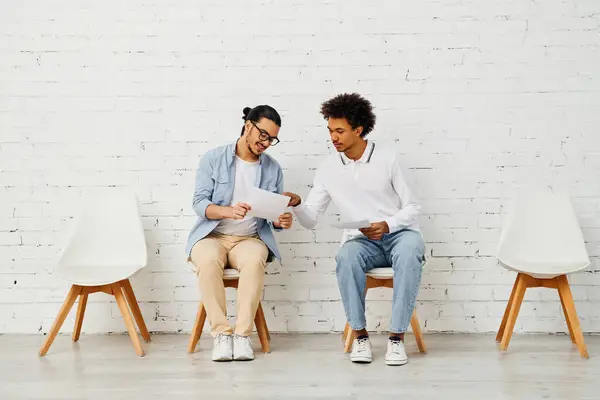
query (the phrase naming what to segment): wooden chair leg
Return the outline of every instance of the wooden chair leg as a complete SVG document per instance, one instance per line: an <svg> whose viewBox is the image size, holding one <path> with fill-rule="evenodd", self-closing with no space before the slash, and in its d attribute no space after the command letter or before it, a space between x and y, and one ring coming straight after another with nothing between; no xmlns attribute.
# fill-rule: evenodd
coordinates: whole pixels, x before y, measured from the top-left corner
<svg viewBox="0 0 600 400"><path fill-rule="evenodd" d="M79 301L74 330L72 336L73 342L77 342L79 339L83 321L88 297L88 294L79 294Z"/></svg>
<svg viewBox="0 0 600 400"><path fill-rule="evenodd" d="M119 282L111 285L112 290L124 321L126 326L131 340L136 351L137 355L141 357L145 355L144 351L134 326L133 320L130 313Z"/></svg>
<svg viewBox="0 0 600 400"><path fill-rule="evenodd" d="M264 321L264 327L268 341L270 342L271 339L270 334L267 323L266 322L266 317L264 313L264 310L261 303L260 302L258 307L257 312L260 312L262 320Z"/></svg>
<svg viewBox="0 0 600 400"><path fill-rule="evenodd" d="M344 352L346 353L350 353L351 351L352 346L352 342L354 338L355 335L354 330L353 331L350 327L347 333L344 345Z"/></svg>
<svg viewBox="0 0 600 400"><path fill-rule="evenodd" d="M146 325L138 303L130 282L129 279L127 279L120 282L125 294L127 301L138 326L141 334L145 342L150 342L151 338Z"/></svg>
<svg viewBox="0 0 600 400"><path fill-rule="evenodd" d="M267 337L267 338L270 344L271 339L270 332L268 328L268 324L266 322L266 318L264 314L264 310L262 311L263 319L265 320L265 324L264 325Z"/></svg>
<svg viewBox="0 0 600 400"><path fill-rule="evenodd" d="M350 326L348 322L346 322L342 336L342 341L345 343L346 338L350 329Z"/></svg>
<svg viewBox="0 0 600 400"><path fill-rule="evenodd" d="M558 276L558 289L562 299L563 299L567 318L570 322L571 329L577 346L581 356L582 357L587 359L589 357L580 325L579 319L577 315L572 295L566 275Z"/></svg>
<svg viewBox="0 0 600 400"><path fill-rule="evenodd" d="M48 331L48 336L39 351L39 356L44 356L47 352L52 344L57 334L69 313L78 296L82 290L82 286L73 285L70 289L68 294L49 332Z"/></svg>
<svg viewBox="0 0 600 400"><path fill-rule="evenodd" d="M572 344L576 344L575 338L571 324L565 304L565 301L562 293L559 288L558 292L561 303L562 308L565 318L569 333Z"/></svg>
<svg viewBox="0 0 600 400"><path fill-rule="evenodd" d="M513 286L510 297L507 304L503 317L502 321L497 334L496 338L496 342L500 342L503 336L510 311L515 295L517 287L517 284L520 278L520 275L518 275Z"/></svg>
<svg viewBox="0 0 600 400"><path fill-rule="evenodd" d="M420 352L424 354L427 352L427 351L423 336L419 322L416 312L414 310L411 319L411 326Z"/></svg>
<svg viewBox="0 0 600 400"><path fill-rule="evenodd" d="M198 310L196 319L193 328L188 346L188 353L194 353L197 344L200 338L206 318L206 311L202 302L201 302Z"/></svg>
<svg viewBox="0 0 600 400"><path fill-rule="evenodd" d="M255 317L255 323L262 349L264 353L270 353L270 345L268 335L268 331L266 327L266 322L263 310L261 304L259 303Z"/></svg>
<svg viewBox="0 0 600 400"><path fill-rule="evenodd" d="M515 296L511 305L509 316L508 316L504 332L501 340L500 347L501 350L506 350L509 344L520 308L522 302L527 288L526 282L526 278L524 274L519 274L517 278Z"/></svg>

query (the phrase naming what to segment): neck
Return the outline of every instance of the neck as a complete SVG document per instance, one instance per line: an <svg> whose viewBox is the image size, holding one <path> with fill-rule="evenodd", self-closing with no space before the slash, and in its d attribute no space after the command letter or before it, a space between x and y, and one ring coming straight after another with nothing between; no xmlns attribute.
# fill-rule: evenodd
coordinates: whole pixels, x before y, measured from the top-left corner
<svg viewBox="0 0 600 400"><path fill-rule="evenodd" d="M236 147L236 155L243 160L249 162L255 162L257 161L259 157L254 154L249 150L248 146L245 141L244 137L240 137L237 142Z"/></svg>
<svg viewBox="0 0 600 400"><path fill-rule="evenodd" d="M355 161L361 158L367 146L367 142L366 140L361 138L355 145L349 148L345 151L345 155L350 159Z"/></svg>

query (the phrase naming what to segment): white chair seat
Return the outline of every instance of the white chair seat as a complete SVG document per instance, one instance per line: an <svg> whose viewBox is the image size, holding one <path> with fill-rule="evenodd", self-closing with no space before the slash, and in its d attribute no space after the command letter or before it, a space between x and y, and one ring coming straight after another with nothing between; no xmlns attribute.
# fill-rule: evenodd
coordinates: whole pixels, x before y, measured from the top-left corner
<svg viewBox="0 0 600 400"><path fill-rule="evenodd" d="M58 265L55 270L55 274L66 281L72 284L82 286L99 286L109 284L130 278L143 268L145 265L122 265L108 266L100 264L95 265L87 263L84 268L74 265Z"/></svg>
<svg viewBox="0 0 600 400"><path fill-rule="evenodd" d="M394 275L393 270L391 266L387 266L389 267L380 267L374 268L370 270L366 273L367 276L376 279L386 279L393 278ZM422 268L424 268L426 264L426 260L425 259L422 263Z"/></svg>
<svg viewBox="0 0 600 400"><path fill-rule="evenodd" d="M590 265L588 260L566 260L562 261L552 260L532 260L509 260L505 259L499 260L502 266L509 270L519 273L524 273L538 279L551 279L558 276L578 272Z"/></svg>
<svg viewBox="0 0 600 400"><path fill-rule="evenodd" d="M224 280L232 280L239 279L239 271L233 268L226 266L224 270L223 277ZM189 258L188 258L187 262L189 267L193 270L191 271L196 271L196 268ZM268 263L267 266L269 265Z"/></svg>
<svg viewBox="0 0 600 400"><path fill-rule="evenodd" d="M367 272L366 275L373 278L378 279L386 279L393 278L394 272L393 274L393 269L390 267L377 267L379 268L374 268Z"/></svg>
<svg viewBox="0 0 600 400"><path fill-rule="evenodd" d="M226 266L224 270L223 277L224 280L230 280L239 279L240 275L239 276L239 271L234 268L227 266ZM192 271L196 272L196 268L189 257L188 256L187 262ZM271 263L268 262L265 267L265 270Z"/></svg>
<svg viewBox="0 0 600 400"><path fill-rule="evenodd" d="M239 279L239 271L233 268L225 268L224 271L223 275L223 279L228 280Z"/></svg>

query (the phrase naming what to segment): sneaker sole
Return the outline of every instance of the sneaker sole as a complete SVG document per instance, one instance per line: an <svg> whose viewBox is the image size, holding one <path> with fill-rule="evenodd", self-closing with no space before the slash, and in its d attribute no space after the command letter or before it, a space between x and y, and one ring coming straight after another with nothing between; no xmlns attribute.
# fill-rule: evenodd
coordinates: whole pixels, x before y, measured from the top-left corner
<svg viewBox="0 0 600 400"><path fill-rule="evenodd" d="M254 357L250 358L251 357L238 357L233 359L235 361L250 361L254 360Z"/></svg>
<svg viewBox="0 0 600 400"><path fill-rule="evenodd" d="M350 360L355 363L370 363L372 362L372 358L362 357L351 357Z"/></svg>
<svg viewBox="0 0 600 400"><path fill-rule="evenodd" d="M231 358L222 358L214 359L213 357L212 361L217 362L224 362L233 361L233 359Z"/></svg>
<svg viewBox="0 0 600 400"><path fill-rule="evenodd" d="M386 365L393 366L400 366L404 365L408 363L408 359L404 360L385 360Z"/></svg>

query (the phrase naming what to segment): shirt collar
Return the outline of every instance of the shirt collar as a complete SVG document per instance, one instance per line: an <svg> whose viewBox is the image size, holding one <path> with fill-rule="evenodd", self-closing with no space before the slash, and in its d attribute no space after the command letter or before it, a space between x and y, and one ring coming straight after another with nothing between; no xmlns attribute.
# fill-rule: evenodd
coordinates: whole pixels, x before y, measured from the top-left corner
<svg viewBox="0 0 600 400"><path fill-rule="evenodd" d="M233 163L236 157L236 148L238 141L233 142L228 145L228 150L226 154L227 159L228 163L229 164ZM263 158L263 154L259 154L258 164L262 164Z"/></svg>
<svg viewBox="0 0 600 400"><path fill-rule="evenodd" d="M340 157L341 161L344 165L349 165L347 164L355 162L358 163L369 163L372 157L374 150L375 146L375 142L367 141L367 145L362 155L359 159L355 161L347 157L345 153L340 153Z"/></svg>

